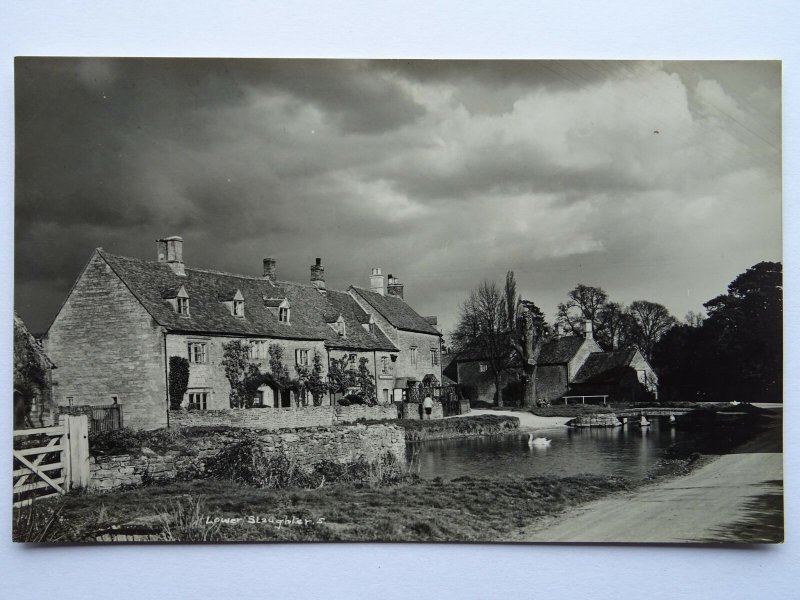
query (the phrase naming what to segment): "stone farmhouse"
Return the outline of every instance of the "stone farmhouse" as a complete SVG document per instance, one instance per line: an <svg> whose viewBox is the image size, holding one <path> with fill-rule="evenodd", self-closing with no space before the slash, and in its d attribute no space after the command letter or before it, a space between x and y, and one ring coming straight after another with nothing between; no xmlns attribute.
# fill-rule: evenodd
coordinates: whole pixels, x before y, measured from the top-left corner
<svg viewBox="0 0 800 600"><path fill-rule="evenodd" d="M269 371L268 346L277 343L284 349L283 361L292 377L296 376L295 366L311 366L315 352L321 356L326 378L331 359L345 359L355 367L364 356L376 382L378 403L403 400L408 387L431 375L441 382L441 333L435 328L436 317L421 317L404 300L403 284L390 275L386 286L380 268L372 269L368 289L352 286L344 292L327 288L321 258L310 269L310 282L302 283L278 280L276 261L272 258L263 259L263 276L257 277L190 268L183 263L183 238L169 237L157 241L157 261L151 261L112 255L99 248L93 253L58 312L43 341L48 354L58 366L53 398L58 405L121 404L127 426L150 429L166 425L168 416L169 357L187 357L190 367L188 389L183 403L204 410L230 409L230 387L222 364L224 343L237 339L250 343L250 358L264 373ZM301 407L311 403L296 390L265 383L258 391L256 407ZM328 394L322 404L333 403Z"/></svg>
<svg viewBox="0 0 800 600"><path fill-rule="evenodd" d="M622 401L637 402L651 395L657 396L658 379L651 366L637 349L631 348L604 352L594 339L591 321L584 323L584 335L557 335L543 344L538 359L536 377L536 391L538 399L553 402L562 402L566 399L580 402L582 398L593 397L590 401L602 401L604 396L607 402ZM480 401L493 402L495 394L495 384L487 362L479 356L465 354L455 356L445 372L445 376L455 377L463 389L472 386ZM507 375L501 380L504 387L504 398L513 389L516 378L512 375Z"/></svg>

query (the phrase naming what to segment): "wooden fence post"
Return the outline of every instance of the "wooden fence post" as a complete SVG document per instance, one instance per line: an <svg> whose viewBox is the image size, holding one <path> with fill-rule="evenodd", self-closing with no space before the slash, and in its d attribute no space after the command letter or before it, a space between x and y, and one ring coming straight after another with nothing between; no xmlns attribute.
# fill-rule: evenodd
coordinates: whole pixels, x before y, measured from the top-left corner
<svg viewBox="0 0 800 600"><path fill-rule="evenodd" d="M88 418L85 414L78 416L67 416L65 420L65 428L69 443L68 459L69 463L70 487L84 489L88 487L90 473L88 443Z"/></svg>

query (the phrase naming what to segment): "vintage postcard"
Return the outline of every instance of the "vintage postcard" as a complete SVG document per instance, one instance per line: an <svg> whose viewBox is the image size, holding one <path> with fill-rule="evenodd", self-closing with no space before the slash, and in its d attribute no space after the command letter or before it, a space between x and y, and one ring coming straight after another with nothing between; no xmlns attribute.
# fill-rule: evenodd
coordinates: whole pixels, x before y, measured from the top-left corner
<svg viewBox="0 0 800 600"><path fill-rule="evenodd" d="M13 432L13 540L19 542L461 541L484 542L773 543L783 542L782 360L781 67L780 61L436 60L223 59L19 57L15 63L15 270Z"/></svg>

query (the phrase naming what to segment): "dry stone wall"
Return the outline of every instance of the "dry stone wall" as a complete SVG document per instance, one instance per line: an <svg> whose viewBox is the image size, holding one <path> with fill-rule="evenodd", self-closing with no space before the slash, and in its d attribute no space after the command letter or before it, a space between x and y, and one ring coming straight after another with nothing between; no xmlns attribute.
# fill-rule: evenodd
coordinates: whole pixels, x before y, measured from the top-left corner
<svg viewBox="0 0 800 600"><path fill-rule="evenodd" d="M366 405L338 406L334 408L328 406L293 408L267 408L202 410L184 410L170 411L170 426L181 427L197 427L220 426L249 429L267 430L292 429L311 427L328 427L338 424L354 423L360 419L369 420L378 420L397 419L398 415L395 404L386 406L376 405Z"/></svg>
<svg viewBox="0 0 800 600"><path fill-rule="evenodd" d="M149 482L202 477L208 461L229 445L253 437L267 454L277 456L284 454L300 468L310 470L318 461L327 460L345 463L363 458L371 462L391 452L401 463L406 461L404 431L395 425L387 424L366 425L356 424L324 428L311 428L272 432L243 430L213 433L192 438L189 449L161 452L145 449L139 454L90 457L90 472L89 489L95 491L109 491L127 486L137 486Z"/></svg>

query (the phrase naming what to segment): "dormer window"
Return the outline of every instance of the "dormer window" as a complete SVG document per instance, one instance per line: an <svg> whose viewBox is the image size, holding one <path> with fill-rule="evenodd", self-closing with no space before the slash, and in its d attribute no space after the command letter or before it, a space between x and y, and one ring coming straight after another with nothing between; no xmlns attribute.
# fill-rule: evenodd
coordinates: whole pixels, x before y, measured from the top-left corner
<svg viewBox="0 0 800 600"><path fill-rule="evenodd" d="M237 290L227 290L220 293L218 299L225 305L232 316L239 317L244 317L244 298L240 290L236 289Z"/></svg>
<svg viewBox="0 0 800 600"><path fill-rule="evenodd" d="M370 313L368 322L364 323L362 323L363 328L368 332L371 334L375 334L375 322L373 317Z"/></svg>
<svg viewBox="0 0 800 600"><path fill-rule="evenodd" d="M338 335L342 337L346 337L346 325L343 317L340 313L338 317L335 322L329 322L328 324Z"/></svg>
<svg viewBox="0 0 800 600"><path fill-rule="evenodd" d="M264 304L273 315L278 318L279 321L283 323L290 324L291 316L290 306L288 300L285 298L264 298Z"/></svg>
<svg viewBox="0 0 800 600"><path fill-rule="evenodd" d="M190 312L189 307L189 297L183 285L179 289L169 288L162 291L162 298L168 302L176 313L180 315L189 316Z"/></svg>

